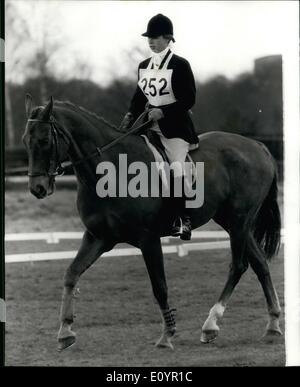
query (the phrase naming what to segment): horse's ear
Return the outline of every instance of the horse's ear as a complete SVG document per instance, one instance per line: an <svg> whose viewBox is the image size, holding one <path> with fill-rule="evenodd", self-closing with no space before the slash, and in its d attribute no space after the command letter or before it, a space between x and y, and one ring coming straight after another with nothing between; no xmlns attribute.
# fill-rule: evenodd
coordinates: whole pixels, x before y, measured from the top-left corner
<svg viewBox="0 0 300 387"><path fill-rule="evenodd" d="M46 106L43 113L43 119L45 120L49 120L51 115L52 115L53 107L53 98L51 95L50 100Z"/></svg>
<svg viewBox="0 0 300 387"><path fill-rule="evenodd" d="M33 109L33 100L32 96L28 93L27 92L25 99L25 109L27 117L28 118L29 118Z"/></svg>

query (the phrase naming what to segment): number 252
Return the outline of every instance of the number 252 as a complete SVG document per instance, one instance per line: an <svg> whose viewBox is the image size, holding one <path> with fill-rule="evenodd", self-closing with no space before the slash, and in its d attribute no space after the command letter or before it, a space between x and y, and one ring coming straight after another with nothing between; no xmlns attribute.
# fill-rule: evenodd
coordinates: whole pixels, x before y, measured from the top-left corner
<svg viewBox="0 0 300 387"><path fill-rule="evenodd" d="M158 82L162 85L161 86L157 93L156 85L152 83L156 81L156 78L150 78L149 82L148 83L148 79L144 78L140 82L144 84L143 89L143 93L144 91L145 95L149 95L150 94L153 97L157 95L157 94L160 96L168 94L171 94L168 92L164 91L167 85L167 81L165 78L161 78ZM147 86L148 86L149 92L149 94L146 91Z"/></svg>

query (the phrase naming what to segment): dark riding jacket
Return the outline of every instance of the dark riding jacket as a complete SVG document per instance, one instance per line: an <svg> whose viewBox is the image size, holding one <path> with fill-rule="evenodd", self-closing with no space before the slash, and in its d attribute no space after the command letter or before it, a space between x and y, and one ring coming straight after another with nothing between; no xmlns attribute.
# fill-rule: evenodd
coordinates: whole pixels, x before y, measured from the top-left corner
<svg viewBox="0 0 300 387"><path fill-rule="evenodd" d="M166 138L180 138L191 144L198 144L198 139L191 117L191 112L189 111L195 103L196 91L194 76L189 63L187 60L177 55L173 54L173 55L168 64L167 69L173 69L171 81L173 91L176 101L167 105L156 106L150 105L149 108L158 108L163 111L164 117L158 121L159 126L162 133ZM139 85L138 85L131 101L129 111L135 119L145 110L145 106L148 100ZM140 69L146 69L148 66L151 59L150 57L139 64L138 70L140 78Z"/></svg>

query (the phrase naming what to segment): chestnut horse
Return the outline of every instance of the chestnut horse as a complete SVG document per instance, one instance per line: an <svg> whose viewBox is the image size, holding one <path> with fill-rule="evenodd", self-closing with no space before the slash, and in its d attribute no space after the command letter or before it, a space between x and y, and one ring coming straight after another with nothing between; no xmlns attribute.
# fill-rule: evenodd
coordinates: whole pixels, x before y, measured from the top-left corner
<svg viewBox="0 0 300 387"><path fill-rule="evenodd" d="M75 343L76 335L72 329L75 287L81 275L105 252L109 251L118 243L128 243L141 249L150 278L154 296L159 306L163 322L163 332L156 345L173 347L171 340L176 330L174 310L169 307L162 249L160 238L170 232L174 214L170 210L168 199L160 197L98 197L95 187L97 179L96 167L100 162L107 161L116 166L119 154L127 154L128 163L143 161L148 167L155 158L140 135L131 134L119 141L120 131L108 126L104 119L69 102L53 101L53 97L45 106L33 107L32 96L26 95L26 109L28 120L23 138L29 156L29 189L39 200L54 192L54 181L63 161L71 160L78 182L77 208L86 229L76 256L65 272L60 319L61 323L58 335L59 351ZM280 305L270 274L267 261L277 253L280 243L280 215L277 199L277 177L275 161L262 143L234 134L219 132L210 132L199 136L199 148L190 153L194 162L204 162L204 177L205 197L202 207L193 209L192 224L194 229L213 219L227 231L230 237L232 260L227 280L218 301L212 307L202 327L201 342L208 343L214 340L219 332L218 322L222 317L233 290L250 264L260 282L267 302L269 318L265 336L282 335L279 323ZM106 144L113 144L104 150Z"/></svg>

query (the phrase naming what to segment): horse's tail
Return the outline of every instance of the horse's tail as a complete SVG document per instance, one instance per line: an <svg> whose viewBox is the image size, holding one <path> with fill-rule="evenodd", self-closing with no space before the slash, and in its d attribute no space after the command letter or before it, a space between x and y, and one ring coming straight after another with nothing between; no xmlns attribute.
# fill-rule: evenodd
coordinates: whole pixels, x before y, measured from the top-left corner
<svg viewBox="0 0 300 387"><path fill-rule="evenodd" d="M264 252L267 260L271 260L271 259L278 251L280 247L281 216L277 200L278 189L277 186L277 176L275 173L270 189L259 210L256 216L254 224L254 235L255 239Z"/></svg>

